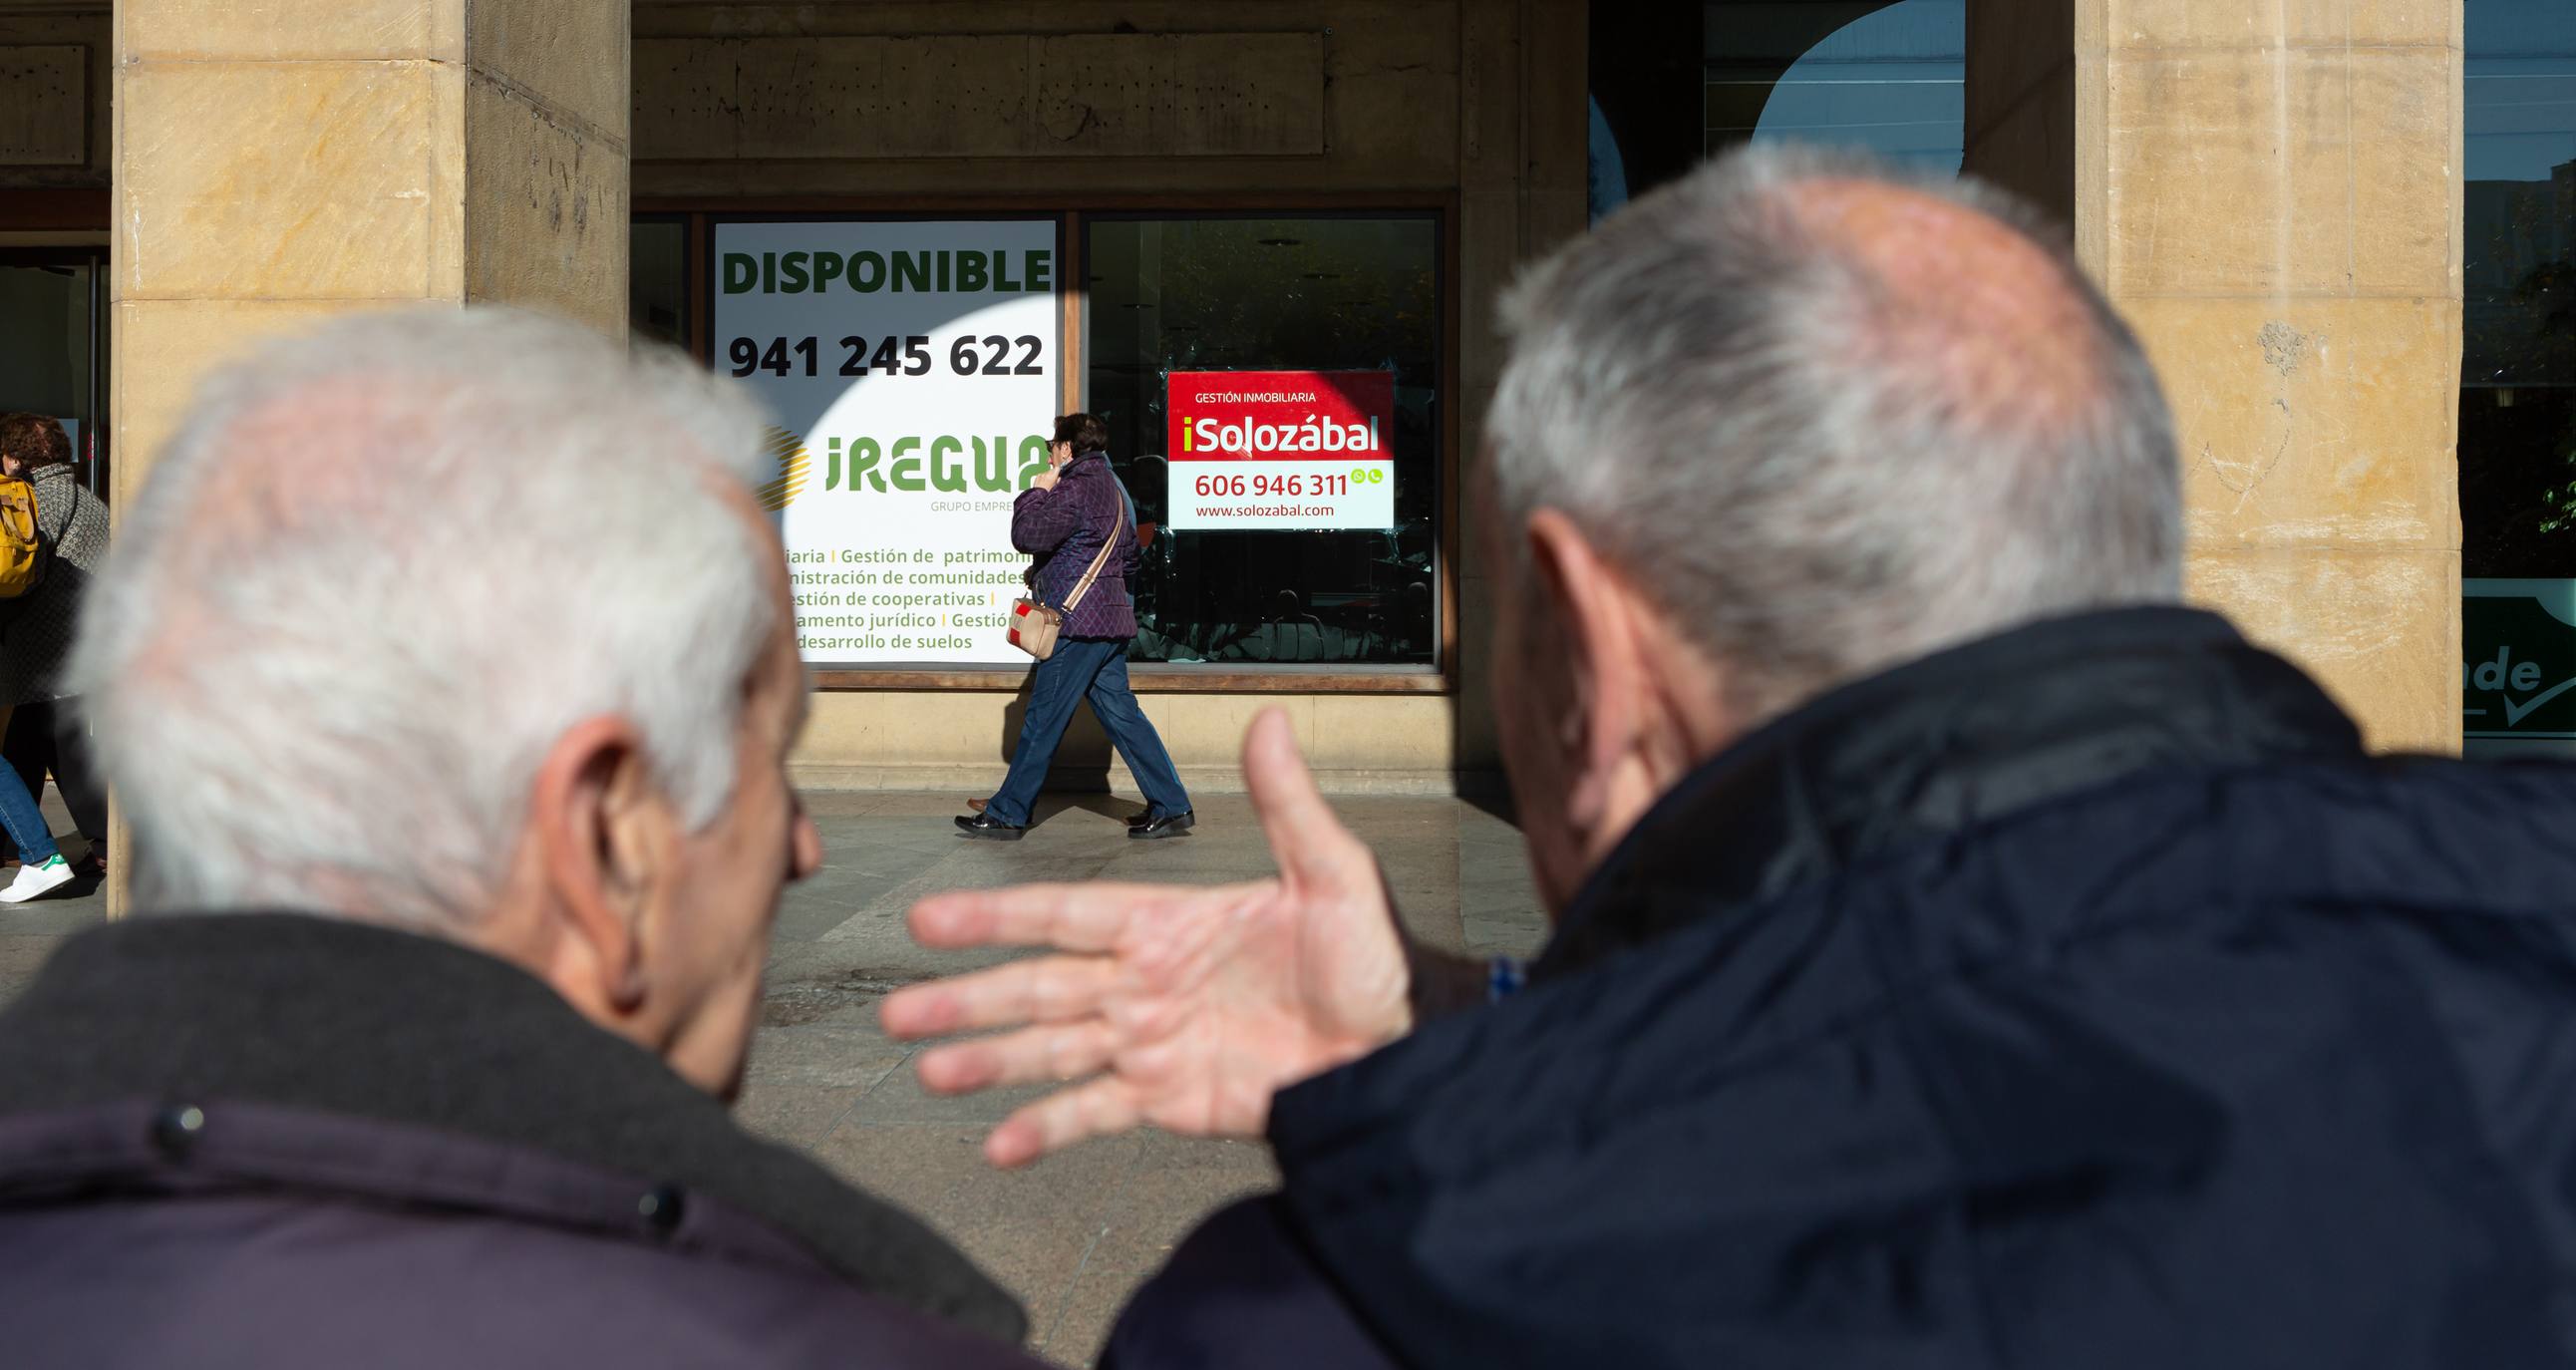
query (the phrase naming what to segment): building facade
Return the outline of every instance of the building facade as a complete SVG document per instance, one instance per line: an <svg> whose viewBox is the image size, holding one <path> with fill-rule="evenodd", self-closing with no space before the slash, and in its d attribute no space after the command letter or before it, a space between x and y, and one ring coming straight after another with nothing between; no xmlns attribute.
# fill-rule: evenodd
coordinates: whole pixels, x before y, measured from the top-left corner
<svg viewBox="0 0 2576 1370"><path fill-rule="evenodd" d="M193 0L0 0L0 316L12 362L0 403L73 419L101 486L130 493L198 372L251 340L342 310L422 301L526 303L683 349L755 386L780 414L778 485L820 697L802 763L812 784L988 790L1006 761L1024 675L991 645L1010 578L974 531L1053 412L1100 411L1154 546L1141 589L1138 685L1192 785L1228 787L1243 723L1261 706L1287 707L1328 785L1347 790L1490 785L1496 766L1483 628L1500 605L1461 520L1499 359L1493 299L1520 264L1715 149L1754 137L1863 143L1904 162L1985 175L2048 207L2157 358L2182 427L2194 594L2317 672L2384 748L2559 744L2558 682L2576 680L2576 488L2569 257L2576 189L2576 8L2547 0L1721 0L1613 5L1572 0L981 0L775 4L659 0L350 0L301 15ZM1086 717L1058 763L1068 784L1126 783ZM1227 467L1196 445L1277 422L1295 432Z"/></svg>

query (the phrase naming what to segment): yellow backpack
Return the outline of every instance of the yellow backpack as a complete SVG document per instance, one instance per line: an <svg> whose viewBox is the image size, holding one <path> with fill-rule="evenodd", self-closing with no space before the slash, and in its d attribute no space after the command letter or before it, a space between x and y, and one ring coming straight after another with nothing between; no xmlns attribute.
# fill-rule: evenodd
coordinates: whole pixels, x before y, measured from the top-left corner
<svg viewBox="0 0 2576 1370"><path fill-rule="evenodd" d="M0 599L22 598L36 586L42 566L42 550L37 529L36 504L33 487L23 479L0 477Z"/></svg>

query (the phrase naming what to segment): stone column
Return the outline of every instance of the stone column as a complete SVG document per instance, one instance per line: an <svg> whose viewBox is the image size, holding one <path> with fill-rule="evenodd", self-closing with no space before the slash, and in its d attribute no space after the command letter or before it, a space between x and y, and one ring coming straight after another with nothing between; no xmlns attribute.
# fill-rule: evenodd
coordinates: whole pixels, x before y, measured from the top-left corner
<svg viewBox="0 0 2576 1370"><path fill-rule="evenodd" d="M1587 6L1577 0L1476 1L1461 6L1458 259L1454 273L1459 323L1457 400L1459 489L1446 554L1458 568L1457 763L1460 784L1469 790L1498 791L1502 786L1499 744L1491 703L1492 627L1500 588L1475 532L1475 488L1480 481L1485 412L1496 392L1505 356L1497 330L1499 295L1522 265L1586 230L1588 211Z"/></svg>
<svg viewBox="0 0 2576 1370"><path fill-rule="evenodd" d="M368 0L289 6L229 0L120 0L114 11L111 295L114 481L119 506L136 495L202 372L253 342L343 311L490 300L552 311L620 336L626 327L630 9L625 0ZM123 912L130 861L119 818L111 909Z"/></svg>
<svg viewBox="0 0 2576 1370"><path fill-rule="evenodd" d="M2038 198L2072 221L2079 254L2155 355L2177 418L2186 479L2190 593L2315 673L2359 718L2375 748L2457 751L2461 732L2457 391L2461 341L2462 5L2456 0L1970 0L1967 168Z"/></svg>

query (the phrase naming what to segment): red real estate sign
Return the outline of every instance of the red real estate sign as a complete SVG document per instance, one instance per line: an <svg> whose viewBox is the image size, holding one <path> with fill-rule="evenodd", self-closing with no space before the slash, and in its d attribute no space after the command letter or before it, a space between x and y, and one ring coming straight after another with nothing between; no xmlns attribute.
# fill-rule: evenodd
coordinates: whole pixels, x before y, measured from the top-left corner
<svg viewBox="0 0 2576 1370"><path fill-rule="evenodd" d="M1394 473L1391 450L1395 381L1390 371L1228 371L1169 373L1167 381L1167 524L1174 529L1383 529L1393 526Z"/></svg>

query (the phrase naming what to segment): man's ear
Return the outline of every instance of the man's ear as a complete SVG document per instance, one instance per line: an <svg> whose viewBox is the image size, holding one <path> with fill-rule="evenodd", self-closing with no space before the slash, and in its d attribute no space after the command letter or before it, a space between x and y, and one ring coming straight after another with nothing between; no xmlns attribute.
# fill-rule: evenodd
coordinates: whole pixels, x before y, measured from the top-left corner
<svg viewBox="0 0 2576 1370"><path fill-rule="evenodd" d="M643 935L653 891L667 858L665 837L670 824L635 728L622 717L586 719L560 737L540 768L532 795L531 823L543 862L558 975L574 976L593 1001L623 1013L638 1008L645 995Z"/></svg>
<svg viewBox="0 0 2576 1370"><path fill-rule="evenodd" d="M1562 753L1580 761L1574 791L1568 795L1568 816L1585 825L1606 818L1615 774L1643 727L1642 693L1651 687L1632 591L1627 582L1570 520L1554 509L1533 511L1526 523L1529 563L1535 591L1554 620L1553 645L1565 654Z"/></svg>

